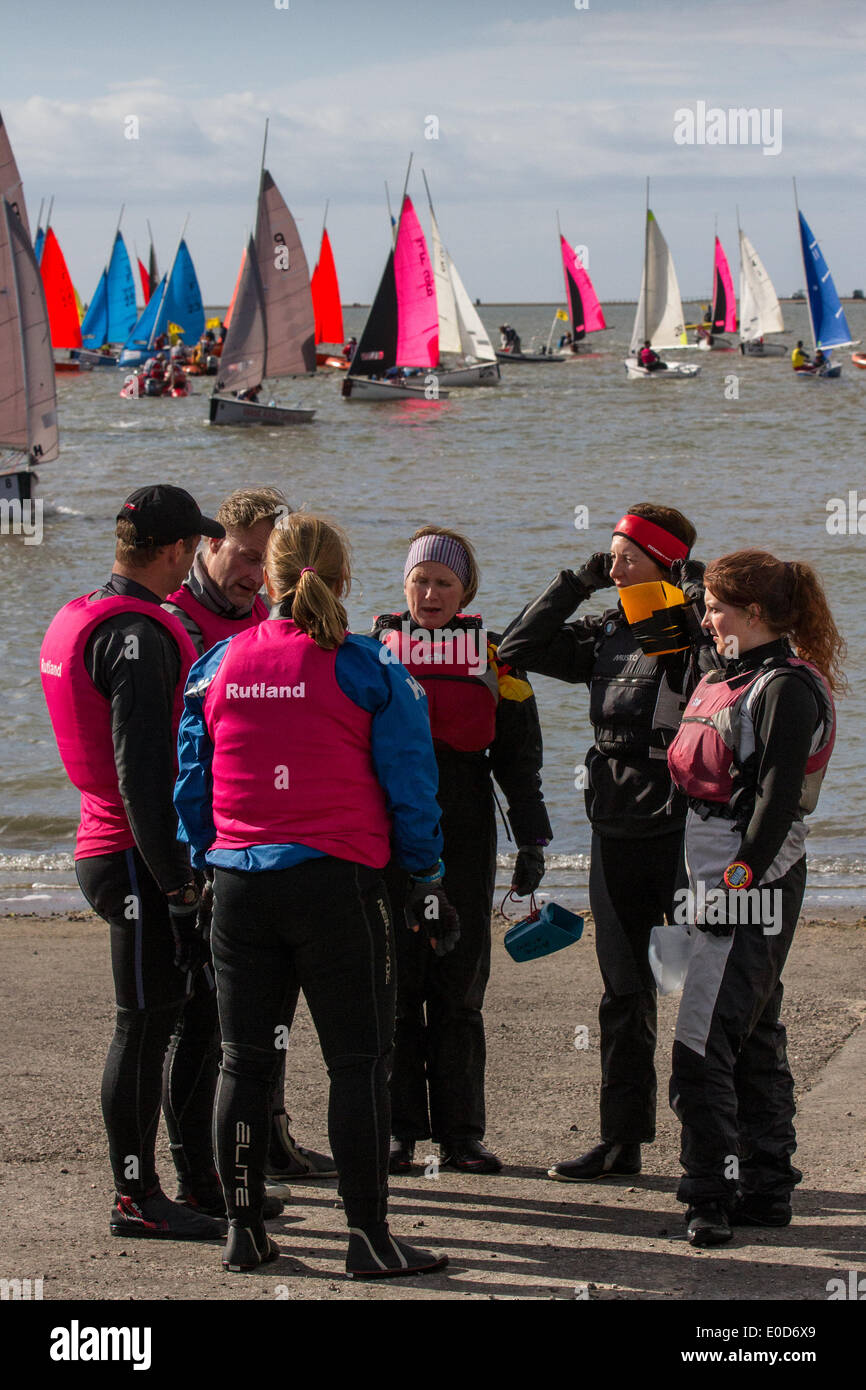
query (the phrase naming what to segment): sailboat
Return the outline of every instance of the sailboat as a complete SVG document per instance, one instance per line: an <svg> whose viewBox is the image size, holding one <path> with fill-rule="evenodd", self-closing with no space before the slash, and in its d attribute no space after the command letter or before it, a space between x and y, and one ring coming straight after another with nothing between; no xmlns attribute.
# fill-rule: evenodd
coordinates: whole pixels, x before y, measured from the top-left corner
<svg viewBox="0 0 866 1390"><path fill-rule="evenodd" d="M343 355L342 348L345 341L341 299L335 263L326 225L327 209L326 205L318 260L311 278L311 289L314 312L316 352L317 367L329 367L344 370L349 366L349 359ZM339 345L340 352L336 353L327 349Z"/></svg>
<svg viewBox="0 0 866 1390"><path fill-rule="evenodd" d="M82 347L77 354L79 360L95 365L117 365L118 354L101 350L112 345L116 346L126 342L136 321L135 285L128 254L120 229L121 209L109 262L103 270L81 327Z"/></svg>
<svg viewBox="0 0 866 1390"><path fill-rule="evenodd" d="M137 365L153 354L154 344L157 338L169 333L173 324L179 338L189 343L197 343L204 330L204 310L197 276L185 238L182 233L170 271L162 279L127 335L119 360L121 366ZM127 265L133 310L135 306L134 286L127 256Z"/></svg>
<svg viewBox="0 0 866 1390"><path fill-rule="evenodd" d="M455 265L442 241L434 211L426 176L422 173L427 194L432 234L433 266L437 306L440 362L436 372L440 386L496 386L500 380L500 369L486 330L467 292Z"/></svg>
<svg viewBox="0 0 866 1390"><path fill-rule="evenodd" d="M296 224L264 162L267 137L266 127L259 185L255 236L249 238L227 332L219 362L218 378L210 404L210 423L220 425L252 424L283 425L309 423L316 413L311 409L262 404L252 399L241 400L233 393L258 391L265 379L313 374L316 370L315 323L308 267Z"/></svg>
<svg viewBox="0 0 866 1390"><path fill-rule="evenodd" d="M713 297L709 321L697 326L698 332L697 348L701 350L733 350L729 342L716 335L726 332L735 332L737 327L735 291L729 264L719 237L714 236L713 283Z"/></svg>
<svg viewBox="0 0 866 1390"><path fill-rule="evenodd" d="M766 342L767 335L784 331L782 312L774 287L753 245L738 225L740 260L740 352L745 355L767 357L785 357L788 350L783 344Z"/></svg>
<svg viewBox="0 0 866 1390"><path fill-rule="evenodd" d="M825 354L826 362L819 367L794 368L799 378L838 378L841 374L841 365L831 363L829 355L834 348L857 345L858 340L853 339L830 272L817 241L797 204L795 182L794 189L807 291L810 325L814 350Z"/></svg>
<svg viewBox="0 0 866 1390"><path fill-rule="evenodd" d="M49 318L52 348L72 350L82 347L82 337L76 296L63 254L53 228L49 224L44 233L41 258L39 262ZM55 371L80 371L80 363L74 360L55 362Z"/></svg>
<svg viewBox="0 0 866 1390"><path fill-rule="evenodd" d="M0 115L0 499L19 504L30 500L35 466L57 459L59 451L54 365L47 308L39 267L33 250L22 185L3 120Z"/></svg>
<svg viewBox="0 0 866 1390"><path fill-rule="evenodd" d="M628 359L624 363L629 379L648 378L694 378L701 370L696 365L667 361L664 369L650 370L640 365L639 354L645 340L656 351L687 346L681 298L672 256L649 205L649 180L647 180L647 197L644 262L641 286Z"/></svg>
<svg viewBox="0 0 866 1390"><path fill-rule="evenodd" d="M561 233L557 214L557 226L565 284L571 342L565 354L567 359L579 355L581 344L589 333L605 330L607 326L602 309L587 270L580 258Z"/></svg>
<svg viewBox="0 0 866 1390"><path fill-rule="evenodd" d="M439 359L439 321L434 277L423 232L409 195L404 192L394 246L389 253L380 283L366 323L342 387L343 398L363 401L440 400L447 398L448 391L439 389L439 378L435 372ZM426 374L415 380L395 374L404 369L426 369Z"/></svg>

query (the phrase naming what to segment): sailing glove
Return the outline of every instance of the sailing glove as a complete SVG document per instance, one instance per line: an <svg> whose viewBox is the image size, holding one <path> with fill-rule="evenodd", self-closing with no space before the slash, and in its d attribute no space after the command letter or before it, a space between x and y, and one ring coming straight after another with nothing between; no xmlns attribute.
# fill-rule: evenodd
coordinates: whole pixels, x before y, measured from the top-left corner
<svg viewBox="0 0 866 1390"><path fill-rule="evenodd" d="M424 931L435 954L441 957L453 950L460 937L459 919L456 911L449 901L442 887L441 860L439 868L429 876L410 877L405 906L406 922L412 931Z"/></svg>
<svg viewBox="0 0 866 1390"><path fill-rule="evenodd" d="M175 945L174 966L184 972L195 972L205 960L206 947L199 928L198 919L200 904L198 891L191 892L191 885L168 896L168 907L171 929Z"/></svg>
<svg viewBox="0 0 866 1390"><path fill-rule="evenodd" d="M670 571L671 583L682 590L687 601L698 599L703 600L705 566L702 562L692 559L674 560Z"/></svg>
<svg viewBox="0 0 866 1390"><path fill-rule="evenodd" d="M524 897L532 893L539 887L545 872L545 861L542 848L538 846L523 846L518 849L511 888L518 897Z"/></svg>
<svg viewBox="0 0 866 1390"><path fill-rule="evenodd" d="M612 587L613 583L610 573L613 561L611 552L595 552L590 558L576 573L575 577L580 584L590 593L602 588Z"/></svg>

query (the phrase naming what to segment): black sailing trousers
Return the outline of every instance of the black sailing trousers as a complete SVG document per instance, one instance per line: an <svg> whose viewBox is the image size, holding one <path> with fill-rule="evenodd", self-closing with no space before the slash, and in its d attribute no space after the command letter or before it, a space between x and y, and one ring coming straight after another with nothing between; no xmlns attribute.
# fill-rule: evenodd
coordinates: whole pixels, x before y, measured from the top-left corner
<svg viewBox="0 0 866 1390"><path fill-rule="evenodd" d="M656 986L648 960L649 937L653 926L672 919L675 889L682 870L682 828L664 835L640 840L624 840L592 834L589 898L595 924L597 957L605 989L599 1008L601 1066L600 1129L602 1141L633 1144L653 1142L655 1135L657 1085L654 1060L657 1032Z"/></svg>
<svg viewBox="0 0 866 1390"><path fill-rule="evenodd" d="M175 948L166 900L136 848L77 860L76 873L82 892L93 909L109 924L112 969L117 1003L116 1026L103 1073L101 1098L116 1192L140 1198L156 1181L155 1144L161 1103L178 1176L193 1186L211 1184L213 1168L211 1122L219 1056L219 1039L214 977L209 963L192 980L173 965Z"/></svg>
<svg viewBox="0 0 866 1390"><path fill-rule="evenodd" d="M786 1030L779 1020L784 989L780 979L795 931L806 884L805 855L779 879L764 886L762 893L777 893L781 930L768 933L760 923L736 924L730 937L697 939L684 987L673 1050L670 1104L683 1125L681 1159L685 1172L678 1189L678 1199L692 1206L714 1201L730 1206L739 1188L744 1194L772 1197L787 1196L803 1175L790 1162L796 1148L794 1086L786 1054Z"/></svg>
<svg viewBox="0 0 866 1390"><path fill-rule="evenodd" d="M230 1217L257 1223L264 1194L264 1170L271 1125L270 1097L281 1064L286 996L300 988L304 992L330 1077L329 1134L349 1226L369 1229L384 1221L386 1212L390 1116L388 1087L393 1045L396 965L390 911L381 872L349 861L322 856L282 870L254 872L216 868L211 942L216 976L223 1053L214 1118L214 1149Z"/></svg>

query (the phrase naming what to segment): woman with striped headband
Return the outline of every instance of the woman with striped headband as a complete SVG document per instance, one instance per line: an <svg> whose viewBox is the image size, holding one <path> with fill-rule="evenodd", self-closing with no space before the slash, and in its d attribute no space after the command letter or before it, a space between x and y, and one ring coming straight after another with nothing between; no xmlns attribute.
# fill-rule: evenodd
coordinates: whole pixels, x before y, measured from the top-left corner
<svg viewBox="0 0 866 1390"><path fill-rule="evenodd" d="M497 839L492 777L499 783L508 803L508 817L518 849L513 888L522 897L537 888L544 871L543 849L552 834L541 791L542 740L535 699L526 679L498 658L496 636L484 630L481 618L461 611L476 595L479 575L471 545L459 533L428 525L414 534L403 571L408 611L377 617L374 631L385 646L382 657L402 662L426 694L439 777L438 801L442 809L444 888L460 917L461 938L448 957L433 956L419 935L397 930L398 996L392 1095L391 1173L406 1173L411 1169L416 1141L432 1137L440 1145L441 1163L465 1172L498 1172L502 1163L482 1142L485 1131L484 1071L486 1054L482 1007L489 972ZM404 900L406 876L393 862L386 877L393 904Z"/></svg>
<svg viewBox="0 0 866 1390"><path fill-rule="evenodd" d="M593 616L566 621L595 591L615 585L619 590L656 580L674 581L702 606L702 564L687 559L697 534L691 522L675 508L646 503L631 507L614 528L610 551L592 555L576 573L567 569L512 623L500 647L501 655L541 674L588 686L595 741L587 756L586 807L592 830L589 896L596 930L596 951L605 989L599 1011L602 1077L600 1098L601 1142L578 1158L557 1163L548 1174L561 1181L584 1181L641 1171L641 1144L654 1141L656 1110L656 985L647 959L650 931L664 916L673 921L674 896L681 860L687 801L673 789L665 758L686 702L703 669L718 664L696 623L682 651L648 655L620 605Z"/></svg>

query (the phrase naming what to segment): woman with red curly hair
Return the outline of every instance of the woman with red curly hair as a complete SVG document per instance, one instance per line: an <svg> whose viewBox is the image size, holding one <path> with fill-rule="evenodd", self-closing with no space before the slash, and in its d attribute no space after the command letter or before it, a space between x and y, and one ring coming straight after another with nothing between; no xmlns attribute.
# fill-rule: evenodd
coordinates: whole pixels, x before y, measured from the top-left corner
<svg viewBox="0 0 866 1390"><path fill-rule="evenodd" d="M686 1219L690 1243L704 1247L729 1241L732 1225L785 1226L791 1220L791 1191L803 1175L790 1163L795 1147L793 1081L786 1057L786 1032L779 1020L783 990L780 979L798 919L806 882L804 816L814 811L835 736L834 691L844 684L839 665L845 649L815 570L801 562L784 562L760 550L742 550L710 562L705 573L705 624L726 667L705 677L693 692L667 757L673 781L690 799L684 848L689 879L688 917L698 928L686 977L673 1047L671 1105L683 1125L679 1200L687 1204Z"/></svg>

